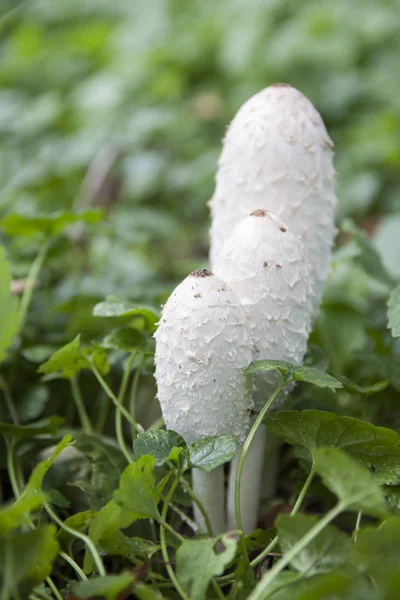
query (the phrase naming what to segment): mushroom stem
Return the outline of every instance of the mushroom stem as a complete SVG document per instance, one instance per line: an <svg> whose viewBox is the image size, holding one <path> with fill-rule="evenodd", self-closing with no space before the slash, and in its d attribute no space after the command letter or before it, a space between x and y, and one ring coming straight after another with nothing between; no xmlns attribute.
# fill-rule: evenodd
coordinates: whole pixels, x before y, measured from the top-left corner
<svg viewBox="0 0 400 600"><path fill-rule="evenodd" d="M224 496L224 469L222 465L210 472L206 472L196 469L192 469L192 484L194 493L202 503L208 515L212 529L212 534L217 535L226 531L225 501ZM204 517L195 502L193 506L195 520L199 527L200 533L207 533L207 526Z"/></svg>

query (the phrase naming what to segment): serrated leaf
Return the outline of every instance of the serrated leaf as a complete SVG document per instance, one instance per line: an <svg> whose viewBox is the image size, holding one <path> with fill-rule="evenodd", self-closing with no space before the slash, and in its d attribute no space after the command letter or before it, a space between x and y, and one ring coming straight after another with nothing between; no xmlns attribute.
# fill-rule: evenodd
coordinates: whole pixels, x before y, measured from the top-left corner
<svg viewBox="0 0 400 600"><path fill-rule="evenodd" d="M139 457L145 455L151 455L154 457L156 466L162 466L167 460L173 460L176 462L181 451L186 445L182 437L172 430L167 431L163 430L146 430L148 431L138 433L133 445L134 452Z"/></svg>
<svg viewBox="0 0 400 600"><path fill-rule="evenodd" d="M277 360L262 360L253 362L246 368L245 372L247 375L262 371L279 370L283 375L287 374L291 376L291 380L296 381L302 381L310 383L322 388L328 388L334 391L344 386L340 381L328 374L314 367L302 366L297 365L283 361Z"/></svg>
<svg viewBox="0 0 400 600"><path fill-rule="evenodd" d="M114 500L118 505L131 512L133 512L138 519L151 518L158 520L160 516L157 507L159 500L156 490L154 469L155 463L154 456L146 455L141 457L126 468L120 479L119 489L114 492Z"/></svg>
<svg viewBox="0 0 400 600"><path fill-rule="evenodd" d="M265 421L269 431L286 442L301 448L301 457L310 460L313 451L320 447L334 447L339 448L354 456L364 464L373 470L379 483L395 484L400 483L400 436L395 431L368 423L354 418L338 416L333 413L316 410L306 410L302 411L283 411L269 417Z"/></svg>
<svg viewBox="0 0 400 600"><path fill-rule="evenodd" d="M398 284L391 293L389 297L388 304L388 326L392 331L393 337L400 337L400 284Z"/></svg>
<svg viewBox="0 0 400 600"><path fill-rule="evenodd" d="M7 235L27 236L40 233L52 236L58 235L64 228L79 221L83 221L87 223L96 223L102 219L103 215L102 210L89 210L84 212L78 213L67 211L58 211L51 214L41 213L37 213L33 216L25 216L16 213L10 214L3 218L0 222L1 226Z"/></svg>
<svg viewBox="0 0 400 600"><path fill-rule="evenodd" d="M319 448L313 452L314 467L326 486L337 496L344 510L356 511L360 510L372 516L383 518L389 514L382 491L373 475L369 472L367 468L341 450L334 448Z"/></svg>
<svg viewBox="0 0 400 600"><path fill-rule="evenodd" d="M45 495L40 493L22 496L14 503L0 507L0 535L4 535L22 525L28 524L30 520L30 513L37 509L45 503L47 499Z"/></svg>
<svg viewBox="0 0 400 600"><path fill-rule="evenodd" d="M145 351L147 345L145 336L137 330L130 327L124 327L115 330L105 337L102 343L103 347L120 350L126 352L131 352L134 350Z"/></svg>
<svg viewBox="0 0 400 600"><path fill-rule="evenodd" d="M156 328L156 325L159 320L159 315L157 310L151 306L139 305L115 296L109 296L106 300L95 305L93 309L93 316L97 317L108 318L141 317L144 321L148 330L154 332Z"/></svg>
<svg viewBox="0 0 400 600"><path fill-rule="evenodd" d="M344 565L348 559L352 545L348 536L330 524L322 530L306 547L295 555L290 564L296 570L308 576L331 571ZM276 521L276 526L278 531L279 543L283 554L287 553L311 528L315 526L319 519L315 516L299 514L295 516L283 515L279 515Z"/></svg>
<svg viewBox="0 0 400 600"><path fill-rule="evenodd" d="M5 359L7 349L10 347L14 337L18 331L19 317L18 302L16 298L12 296L10 291L11 287L11 277L8 263L5 258L4 248L0 245L0 312L1 316L0 335L0 363Z"/></svg>
<svg viewBox="0 0 400 600"><path fill-rule="evenodd" d="M190 465L204 471L208 472L227 462L231 461L237 453L238 444L235 438L227 433L219 436L206 437L192 444L188 447Z"/></svg>
<svg viewBox="0 0 400 600"><path fill-rule="evenodd" d="M45 434L56 434L59 428L64 423L64 418L56 416L51 417L26 425L15 425L8 423L0 423L0 433L5 434L9 434L17 438L27 438Z"/></svg>
<svg viewBox="0 0 400 600"><path fill-rule="evenodd" d="M228 534L219 538L211 539L185 539L176 552L176 574L178 579L184 590L192 600L205 600L208 587L212 578L223 573L225 566L235 557L237 541ZM219 539L224 544L224 550L216 554L215 547Z"/></svg>
<svg viewBox="0 0 400 600"><path fill-rule="evenodd" d="M31 531L17 534L0 539L0 578L3 582L2 591L14 597L14 593L26 598L33 587L44 580L52 572L52 565L58 553L59 545L55 538L56 528L52 525L46 525ZM12 578L2 577L7 571L12 573Z"/></svg>
<svg viewBox="0 0 400 600"><path fill-rule="evenodd" d="M46 362L39 367L38 373L49 375L50 374L57 375L64 378L70 379L81 370L86 369L91 369L91 364L88 357L102 375L106 375L109 371L109 364L107 358L107 350L95 345L89 348L82 349L80 342L80 335L77 335L75 339L55 352Z"/></svg>
<svg viewBox="0 0 400 600"><path fill-rule="evenodd" d="M101 597L105 600L117 600L121 593L130 591L134 580L133 574L127 572L116 575L108 575L101 577L97 577L90 580L84 581L73 585L73 591L76 597L84 599Z"/></svg>
<svg viewBox="0 0 400 600"><path fill-rule="evenodd" d="M49 469L56 459L61 453L70 443L72 439L70 435L66 435L57 445L54 450L51 456L47 459L39 463L34 469L32 473L29 478L28 482L24 490L24 494L36 493L40 490L44 477Z"/></svg>

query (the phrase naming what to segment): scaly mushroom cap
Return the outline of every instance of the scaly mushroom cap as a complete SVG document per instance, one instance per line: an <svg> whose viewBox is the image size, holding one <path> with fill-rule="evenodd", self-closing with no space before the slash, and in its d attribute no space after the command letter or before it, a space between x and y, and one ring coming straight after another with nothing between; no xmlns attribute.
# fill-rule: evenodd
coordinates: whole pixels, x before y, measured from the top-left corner
<svg viewBox="0 0 400 600"><path fill-rule="evenodd" d="M228 128L219 161L215 192L210 202L212 219L210 261L214 270L225 241L240 220L254 210L259 208L272 211L286 223L292 233L301 237L307 257L312 267L312 274L315 284L314 310L319 307L324 283L328 275L335 232L334 213L337 202L334 191L333 145L319 113L308 99L296 89L286 84L276 84L266 88L251 98L241 107Z"/></svg>
<svg viewBox="0 0 400 600"><path fill-rule="evenodd" d="M289 232L287 226L281 222L280 218L268 211L256 210L250 215L241 220L225 243L217 267L217 274L222 276L239 298L251 329L254 343L253 360L283 360L298 364L302 363L312 325L313 301L315 295L310 274L310 268L305 258L303 246L299 238ZM255 381L256 389L253 395L256 410L260 410L275 386L277 381L276 373L266 373L256 376Z"/></svg>
<svg viewBox="0 0 400 600"><path fill-rule="evenodd" d="M252 341L244 312L236 295L223 281L207 270L193 272L176 288L163 308L161 319L156 334L155 374L158 390L158 397L167 428L177 431L189 444L206 436L232 434L241 444L247 434L251 399L246 386L244 370L252 360Z"/></svg>

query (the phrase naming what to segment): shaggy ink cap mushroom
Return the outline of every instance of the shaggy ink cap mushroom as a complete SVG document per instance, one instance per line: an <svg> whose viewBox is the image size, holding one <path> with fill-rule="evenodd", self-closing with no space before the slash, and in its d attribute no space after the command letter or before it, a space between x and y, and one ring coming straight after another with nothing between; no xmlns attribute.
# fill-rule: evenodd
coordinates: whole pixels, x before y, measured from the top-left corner
<svg viewBox="0 0 400 600"><path fill-rule="evenodd" d="M224 245L218 265L227 283L237 295L245 313L254 343L253 360L275 359L301 364L305 353L312 323L314 291L310 274L310 267L305 257L304 250L301 240L290 232L288 228L279 217L267 210L257 209L239 222ZM260 410L268 397L268 392L272 392L276 382L276 373L256 374L253 396L256 410Z"/></svg>
<svg viewBox="0 0 400 600"><path fill-rule="evenodd" d="M218 263L224 243L237 223L252 211L259 208L272 211L284 221L292 233L299 236L302 240L315 285L314 312L319 308L324 283L328 275L335 232L334 214L337 203L334 188L333 145L320 115L313 105L301 92L287 84L280 83L265 88L251 98L241 107L228 128L219 161L215 192L210 202L212 221L210 234L211 242L210 259L213 271L219 272Z"/></svg>
<svg viewBox="0 0 400 600"><path fill-rule="evenodd" d="M225 434L232 434L239 443L243 442L248 430L250 399L246 385L244 370L252 360L252 341L244 312L237 296L220 278L205 269L190 274L173 292L164 307L156 334L155 375L157 383L159 401L167 428L176 431L190 444L204 437Z"/></svg>

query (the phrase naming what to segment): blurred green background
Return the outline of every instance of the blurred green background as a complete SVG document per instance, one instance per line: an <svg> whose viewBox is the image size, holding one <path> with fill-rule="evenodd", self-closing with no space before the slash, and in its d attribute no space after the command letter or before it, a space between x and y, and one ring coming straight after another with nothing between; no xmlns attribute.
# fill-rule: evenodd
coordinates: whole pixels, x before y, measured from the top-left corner
<svg viewBox="0 0 400 600"><path fill-rule="evenodd" d="M392 275L400 276L400 0L308 0L304 1L276 0L149 0L145 2L129 0L28 0L17 5L13 0L2 0L0 23L0 217L16 211L26 215L101 206L107 215L103 223L82 231L76 228L54 244L41 276L24 337L26 378L37 378L35 365L47 356L45 345L53 348L72 339L79 332L87 339L101 336L103 324L92 317L92 306L110 293L158 305L177 282L195 268L206 265L208 248L208 200L213 192L217 161L225 128L243 102L265 86L278 81L288 82L308 96L320 111L336 147L337 191L339 199L338 223L350 216L372 235ZM387 376L387 364L380 369L373 352L383 355L393 352L386 328L385 295L358 266L355 252L347 247L336 256L319 329L313 339L327 352L331 371ZM32 238L5 239L15 279L24 278L39 246Z"/></svg>

